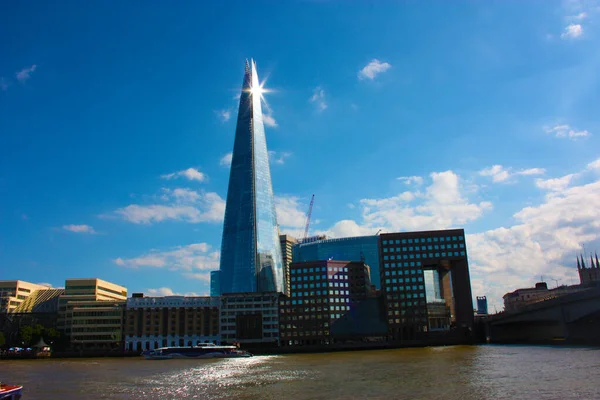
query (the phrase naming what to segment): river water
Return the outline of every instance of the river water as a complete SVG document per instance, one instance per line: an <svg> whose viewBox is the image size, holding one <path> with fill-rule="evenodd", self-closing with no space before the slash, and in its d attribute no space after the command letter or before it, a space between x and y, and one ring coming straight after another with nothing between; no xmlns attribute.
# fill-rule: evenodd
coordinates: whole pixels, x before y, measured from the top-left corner
<svg viewBox="0 0 600 400"><path fill-rule="evenodd" d="M0 381L24 385L24 400L35 399L234 399L439 399L600 399L600 349L589 348L515 346L453 346L448 347L346 352L341 353L261 356L243 359L201 360L145 360L140 358L61 360L32 360L0 361Z"/></svg>

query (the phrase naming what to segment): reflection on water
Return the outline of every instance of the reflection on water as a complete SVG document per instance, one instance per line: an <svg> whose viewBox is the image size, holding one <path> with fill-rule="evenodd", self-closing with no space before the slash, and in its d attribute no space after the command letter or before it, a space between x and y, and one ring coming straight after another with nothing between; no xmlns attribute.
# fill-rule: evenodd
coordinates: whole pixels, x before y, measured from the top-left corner
<svg viewBox="0 0 600 400"><path fill-rule="evenodd" d="M300 355L271 356L218 360L159 360L125 359L0 361L0 379L5 382L24 384L26 399L251 399L462 399L510 399L514 398L557 399L573 398L584 399L600 399L600 353L599 349L511 346L447 347Z"/></svg>

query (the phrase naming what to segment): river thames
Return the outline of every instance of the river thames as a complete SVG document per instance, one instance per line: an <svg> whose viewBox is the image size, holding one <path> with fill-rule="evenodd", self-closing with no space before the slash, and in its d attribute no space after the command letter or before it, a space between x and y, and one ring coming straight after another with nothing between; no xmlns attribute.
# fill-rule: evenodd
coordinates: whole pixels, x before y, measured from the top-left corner
<svg viewBox="0 0 600 400"><path fill-rule="evenodd" d="M600 349L588 348L515 346L454 346L448 347L269 356L259 356L243 359L201 360L145 360L140 358L60 360L21 360L0 362L0 379L4 382L24 385L24 399L294 399L479 399L600 399Z"/></svg>

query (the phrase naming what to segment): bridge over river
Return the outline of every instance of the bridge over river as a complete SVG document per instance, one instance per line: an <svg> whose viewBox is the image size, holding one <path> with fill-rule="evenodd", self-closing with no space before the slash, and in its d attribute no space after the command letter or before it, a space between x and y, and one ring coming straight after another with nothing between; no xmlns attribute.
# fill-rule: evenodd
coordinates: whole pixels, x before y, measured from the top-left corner
<svg viewBox="0 0 600 400"><path fill-rule="evenodd" d="M504 312L490 316L486 322L486 335L492 343L553 343L562 342L572 344L600 345L600 284L592 286L582 287L581 291L549 299L528 305L516 312Z"/></svg>

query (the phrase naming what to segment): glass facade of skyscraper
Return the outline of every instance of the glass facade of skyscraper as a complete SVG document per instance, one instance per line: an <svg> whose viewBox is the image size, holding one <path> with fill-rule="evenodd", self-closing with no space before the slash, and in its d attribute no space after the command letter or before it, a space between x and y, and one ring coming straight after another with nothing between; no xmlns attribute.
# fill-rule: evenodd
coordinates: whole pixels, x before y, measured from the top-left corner
<svg viewBox="0 0 600 400"><path fill-rule="evenodd" d="M220 294L250 292L284 292L282 261L267 148L261 108L261 92L256 69L256 65L253 61L246 66L239 107L227 198L221 250L220 269Z"/></svg>
<svg viewBox="0 0 600 400"><path fill-rule="evenodd" d="M294 262L299 262L323 260L363 261L370 267L372 283L379 289L380 285L378 243L378 236L364 236L356 237L321 240L309 243L305 243L294 246L293 253L293 258Z"/></svg>

